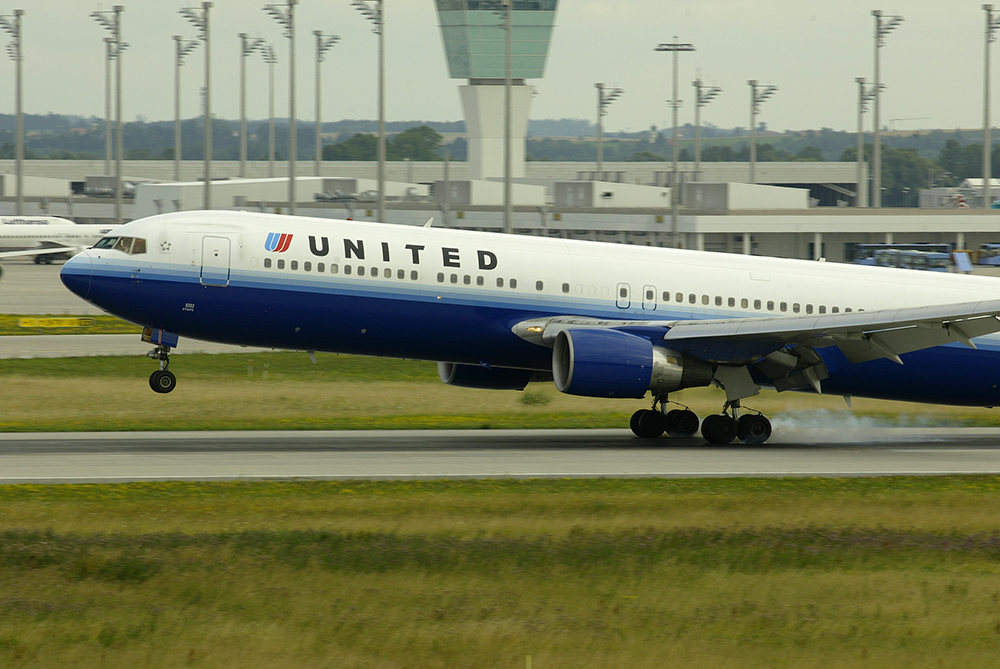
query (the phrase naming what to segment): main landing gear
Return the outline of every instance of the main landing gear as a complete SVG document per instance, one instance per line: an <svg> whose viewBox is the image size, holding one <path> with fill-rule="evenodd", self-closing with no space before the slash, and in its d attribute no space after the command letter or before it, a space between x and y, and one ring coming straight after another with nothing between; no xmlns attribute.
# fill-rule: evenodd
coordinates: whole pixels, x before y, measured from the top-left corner
<svg viewBox="0 0 1000 669"><path fill-rule="evenodd" d="M703 438L710 443L723 445L738 440L749 445L763 444L771 436L772 430L770 421L760 413L749 413L740 415L740 402L736 401L726 402L721 413L708 416L701 422L701 433ZM692 437L698 430L698 417L687 408L665 411L666 397L657 397L654 401L652 409L642 409L634 413L629 424L635 435L642 438L657 438L665 433L675 437Z"/></svg>
<svg viewBox="0 0 1000 669"><path fill-rule="evenodd" d="M159 345L145 355L148 357L158 360L160 365L160 369L152 373L149 378L149 384L152 390L158 393L170 393L176 386L176 378L174 374L168 370L169 364L169 356L170 346Z"/></svg>

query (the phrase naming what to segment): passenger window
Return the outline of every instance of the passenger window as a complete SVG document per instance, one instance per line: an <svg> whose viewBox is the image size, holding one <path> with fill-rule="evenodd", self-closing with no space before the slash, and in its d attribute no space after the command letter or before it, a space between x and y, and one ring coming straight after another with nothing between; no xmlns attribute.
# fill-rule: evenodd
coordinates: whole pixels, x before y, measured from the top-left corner
<svg viewBox="0 0 1000 669"><path fill-rule="evenodd" d="M759 299L755 299L754 302L754 309L759 310L762 308L762 301Z"/></svg>
<svg viewBox="0 0 1000 669"><path fill-rule="evenodd" d="M676 302L681 303L683 302L683 294L681 293L676 293L675 298Z"/></svg>
<svg viewBox="0 0 1000 669"><path fill-rule="evenodd" d="M651 303L654 299L654 291L651 289L647 289L646 294L646 300Z"/></svg>
<svg viewBox="0 0 1000 669"><path fill-rule="evenodd" d="M775 307L775 305L774 301L769 300L767 303L767 310L770 311L774 311Z"/></svg>
<svg viewBox="0 0 1000 669"><path fill-rule="evenodd" d="M457 284L458 282L458 275L454 273L450 275L450 283L453 284Z"/></svg>
<svg viewBox="0 0 1000 669"><path fill-rule="evenodd" d="M444 273L438 273L437 276L437 280L439 283L443 283L445 281L445 277Z"/></svg>
<svg viewBox="0 0 1000 669"><path fill-rule="evenodd" d="M809 304L807 304L806 307L806 314L812 314L813 312L813 305Z"/></svg>
<svg viewBox="0 0 1000 669"><path fill-rule="evenodd" d="M536 291L542 291L543 289L543 282L541 281L536 281L535 287Z"/></svg>
<svg viewBox="0 0 1000 669"><path fill-rule="evenodd" d="M570 284L566 283L562 283L562 292L565 293L569 293L570 291Z"/></svg>
<svg viewBox="0 0 1000 669"><path fill-rule="evenodd" d="M852 308L848 307L844 309L845 313L849 313L852 312Z"/></svg>
<svg viewBox="0 0 1000 669"><path fill-rule="evenodd" d="M689 294L688 298L690 304L695 304L697 300L697 296L694 294Z"/></svg>
<svg viewBox="0 0 1000 669"><path fill-rule="evenodd" d="M271 258L265 258L264 261L264 267L267 268L271 268L272 264L272 262Z"/></svg>
<svg viewBox="0 0 1000 669"><path fill-rule="evenodd" d="M703 295L702 298L702 304L704 305L708 305L709 303L709 296L707 295Z"/></svg>
<svg viewBox="0 0 1000 669"><path fill-rule="evenodd" d="M729 297L728 300L728 306L731 307L735 307L736 301L734 297Z"/></svg>
<svg viewBox="0 0 1000 669"><path fill-rule="evenodd" d="M625 287L621 287L619 290L619 296L622 298L627 298L628 296L628 291Z"/></svg>
<svg viewBox="0 0 1000 669"><path fill-rule="evenodd" d="M325 263L319 262L321 263L317 263L317 273L321 273L325 272Z"/></svg>
<svg viewBox="0 0 1000 669"><path fill-rule="evenodd" d="M749 307L749 300L746 298L742 298L741 301L741 308L745 309Z"/></svg>
<svg viewBox="0 0 1000 669"><path fill-rule="evenodd" d="M304 271L309 272L311 271L312 266L311 262L306 261L305 263L304 261L303 267Z"/></svg>
<svg viewBox="0 0 1000 669"><path fill-rule="evenodd" d="M285 261L283 259L279 259L277 262L277 269L280 269L278 270L284 269L285 265Z"/></svg>
<svg viewBox="0 0 1000 669"><path fill-rule="evenodd" d="M832 313L839 313L839 307L835 306L833 307L832 308Z"/></svg>
<svg viewBox="0 0 1000 669"><path fill-rule="evenodd" d="M392 270L389 268L385 268L384 271L384 278L389 279L393 278L392 277Z"/></svg>
<svg viewBox="0 0 1000 669"><path fill-rule="evenodd" d="M477 276L477 278L476 282L477 286L483 286L484 284L484 277L482 276Z"/></svg>
<svg viewBox="0 0 1000 669"><path fill-rule="evenodd" d="M464 275L463 280L464 285L471 285L471 276L469 275Z"/></svg>
<svg viewBox="0 0 1000 669"><path fill-rule="evenodd" d="M517 280L512 278L509 282L509 287L512 289L516 289L517 285Z"/></svg>
<svg viewBox="0 0 1000 669"><path fill-rule="evenodd" d="M412 270L410 275L411 279L412 280L416 281L418 278L418 273L416 270Z"/></svg>
<svg viewBox="0 0 1000 669"><path fill-rule="evenodd" d="M722 306L723 301L721 296L716 296L715 299L715 305L718 306Z"/></svg>
<svg viewBox="0 0 1000 669"><path fill-rule="evenodd" d="M339 265L335 264L331 264L330 269L330 273L333 274L338 274L339 270Z"/></svg>
<svg viewBox="0 0 1000 669"><path fill-rule="evenodd" d="M498 288L500 288L504 287L504 279L498 277L496 280L496 284Z"/></svg>
<svg viewBox="0 0 1000 669"><path fill-rule="evenodd" d="M786 312L787 310L787 303L785 302L781 302L779 306L781 312Z"/></svg>
<svg viewBox="0 0 1000 669"><path fill-rule="evenodd" d="M344 266L344 274L347 275L351 275L352 273L352 266L348 265Z"/></svg>
<svg viewBox="0 0 1000 669"><path fill-rule="evenodd" d="M819 314L825 314L826 312L826 306L824 305L820 305L819 308Z"/></svg>
<svg viewBox="0 0 1000 669"><path fill-rule="evenodd" d="M399 269L397 272L397 279L401 280L405 279L405 270Z"/></svg>
<svg viewBox="0 0 1000 669"><path fill-rule="evenodd" d="M801 308L799 303L793 303L792 307L792 311L795 313L800 313Z"/></svg>
<svg viewBox="0 0 1000 669"><path fill-rule="evenodd" d="M665 302L669 302L670 300L670 293L666 291L664 291L662 295L662 301Z"/></svg>

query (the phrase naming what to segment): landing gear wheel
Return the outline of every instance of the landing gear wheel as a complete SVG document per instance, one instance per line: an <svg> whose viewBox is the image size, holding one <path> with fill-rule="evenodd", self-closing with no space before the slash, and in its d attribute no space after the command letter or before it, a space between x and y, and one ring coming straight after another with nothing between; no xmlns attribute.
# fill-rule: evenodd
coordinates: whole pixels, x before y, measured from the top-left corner
<svg viewBox="0 0 1000 669"><path fill-rule="evenodd" d="M731 416L724 414L709 415L702 421L701 430L702 436L709 442L722 445L730 443L736 438L737 432L737 423Z"/></svg>
<svg viewBox="0 0 1000 669"><path fill-rule="evenodd" d="M630 427L635 435L642 438L656 438L661 436L665 430L665 421L663 416L660 412L655 410L644 409L635 412L630 421Z"/></svg>
<svg viewBox="0 0 1000 669"><path fill-rule="evenodd" d="M665 417L665 429L668 434L673 437L689 437L693 436L697 433L699 426L699 421L697 415L692 411L685 409L675 409L668 412Z"/></svg>
<svg viewBox="0 0 1000 669"><path fill-rule="evenodd" d="M176 378L174 374L166 370L157 370L150 375L149 380L149 384L152 390L158 393L170 393L176 386Z"/></svg>
<svg viewBox="0 0 1000 669"><path fill-rule="evenodd" d="M737 424L737 438L745 444L754 445L764 444L771 435L772 428L769 420L761 414L755 415L744 415L739 418Z"/></svg>

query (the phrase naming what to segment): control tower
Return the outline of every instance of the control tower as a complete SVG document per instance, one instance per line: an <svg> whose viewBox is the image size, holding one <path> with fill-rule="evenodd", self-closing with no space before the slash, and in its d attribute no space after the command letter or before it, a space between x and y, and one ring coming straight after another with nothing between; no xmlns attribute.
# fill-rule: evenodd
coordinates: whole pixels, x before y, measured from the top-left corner
<svg viewBox="0 0 1000 669"><path fill-rule="evenodd" d="M502 17L495 11L503 7L503 0L435 0L451 78L466 79L468 83L459 87L469 137L468 144L469 179L474 180L502 178L504 174L504 114L506 37ZM507 0L513 7L511 18L511 173L514 178L525 177L525 139L534 87L526 84L525 79L542 78L551 37L558 0Z"/></svg>

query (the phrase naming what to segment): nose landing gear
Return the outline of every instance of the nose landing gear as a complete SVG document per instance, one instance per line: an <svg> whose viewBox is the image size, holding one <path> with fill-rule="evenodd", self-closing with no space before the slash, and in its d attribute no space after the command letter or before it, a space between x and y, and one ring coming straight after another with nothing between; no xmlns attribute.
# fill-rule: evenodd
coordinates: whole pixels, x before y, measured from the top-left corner
<svg viewBox="0 0 1000 669"><path fill-rule="evenodd" d="M170 393L176 386L176 378L174 374L169 371L169 355L170 347L162 344L145 354L150 358L158 360L160 365L160 369L152 373L149 378L149 384L151 389L158 393Z"/></svg>

